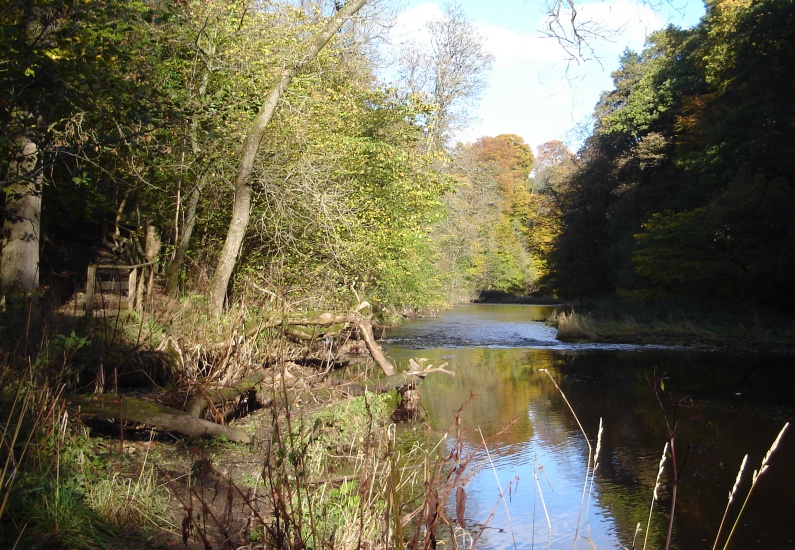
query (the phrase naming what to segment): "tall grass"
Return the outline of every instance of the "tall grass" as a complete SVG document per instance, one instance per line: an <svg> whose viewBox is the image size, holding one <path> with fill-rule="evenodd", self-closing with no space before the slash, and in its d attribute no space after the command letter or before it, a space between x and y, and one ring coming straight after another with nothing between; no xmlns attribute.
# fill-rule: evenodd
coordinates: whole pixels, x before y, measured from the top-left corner
<svg viewBox="0 0 795 550"><path fill-rule="evenodd" d="M769 468L770 461L771 457L778 447L780 441L789 425L787 421L780 431L763 459L759 470L755 470L752 475L751 486L746 495L741 508L736 517L735 521L723 547L726 549L739 523L740 518L744 511L752 493L759 479ZM742 464L734 487L730 493L727 509L730 505L744 468L745 462L745 458ZM716 538L716 546L719 539L720 533L720 529Z"/></svg>
<svg viewBox="0 0 795 550"><path fill-rule="evenodd" d="M571 311L571 312L563 312L559 313L554 321L557 326L557 338L563 341L591 340L597 336L596 330L592 321L588 316Z"/></svg>
<svg viewBox="0 0 795 550"><path fill-rule="evenodd" d="M759 470L753 472L750 486L722 548L726 550L732 538L759 479L770 468L770 461L789 425L788 421L781 429L762 460ZM666 441L659 464L651 501L642 549L647 548L654 506L659 498L658 491L662 485L666 462L676 460L672 452L676 431L669 428L670 441ZM597 460L599 445L597 441L597 450L592 456L592 447L588 437L576 413L570 404L565 394L547 369L540 369L540 372L545 373L550 379L568 407L580 429L589 448L586 470L586 486L590 475L593 483L593 477L598 466ZM728 502L716 534L713 546L713 550L718 547L723 529L727 519L731 505L737 495L739 485L744 472L748 456L747 454L742 462L734 484L729 493ZM672 540L672 526L675 509L676 500L674 496L669 514L669 526L664 544L665 549L671 546ZM574 547L576 547L580 525L580 521L585 503L585 490L583 496L574 534ZM675 490L681 472L677 472L675 467L673 485ZM641 527L640 522L636 529L632 544L633 549ZM600 420L599 434L598 441L601 441L602 425ZM592 459L595 465L591 469ZM587 495L590 501L591 491ZM550 533L552 528L550 523Z"/></svg>
<svg viewBox="0 0 795 550"><path fill-rule="evenodd" d="M5 411L0 457L3 461L0 518L0 546L23 548L57 547L81 549L105 548L126 537L131 528L139 529L168 527L164 493L157 483L151 467L143 468L135 478L123 478L116 474L106 474L103 464L98 462L93 441L79 426L73 424L58 396L45 387L30 385L30 378L23 378L14 391L15 399Z"/></svg>
<svg viewBox="0 0 795 550"><path fill-rule="evenodd" d="M677 345L694 345L747 348L790 349L795 336L795 324L790 317L780 311L760 309L748 304L732 304L694 300L672 299L644 300L627 297L612 296L579 301L573 311L560 316L562 331L559 338L574 340L594 340L595 333L601 341L614 341L658 343ZM552 318L553 325L559 320Z"/></svg>

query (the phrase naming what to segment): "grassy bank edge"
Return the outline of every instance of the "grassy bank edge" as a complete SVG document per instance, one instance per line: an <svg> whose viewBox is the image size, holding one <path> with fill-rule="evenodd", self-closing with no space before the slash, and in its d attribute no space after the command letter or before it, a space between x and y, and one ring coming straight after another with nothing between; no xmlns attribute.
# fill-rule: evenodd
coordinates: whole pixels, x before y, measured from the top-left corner
<svg viewBox="0 0 795 550"><path fill-rule="evenodd" d="M795 319L780 312L730 304L689 304L657 302L639 302L609 298L568 304L548 320L549 324L556 327L560 341L646 345L658 345L709 350L795 352Z"/></svg>

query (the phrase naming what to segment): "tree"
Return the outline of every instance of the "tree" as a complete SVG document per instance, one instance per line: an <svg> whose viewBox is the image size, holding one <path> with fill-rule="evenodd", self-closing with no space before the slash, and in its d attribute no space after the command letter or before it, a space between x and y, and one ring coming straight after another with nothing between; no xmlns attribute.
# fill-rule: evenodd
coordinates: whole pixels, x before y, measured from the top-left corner
<svg viewBox="0 0 795 550"><path fill-rule="evenodd" d="M198 220L200 201L208 185L225 192L224 175L235 169L233 157L247 130L244 123L259 104L260 90L256 89L257 84L274 77L274 60L290 42L290 19L277 23L277 17L268 10L251 10L248 2L223 2L196 1L185 4L171 24L170 57L162 68L162 89L180 103L184 114L170 130L169 140L178 145L172 148L170 165L178 167L176 171L164 171L164 185L171 189L175 205L173 226L174 254L168 266L166 292L173 296L177 293L181 270Z"/></svg>
<svg viewBox="0 0 795 550"><path fill-rule="evenodd" d="M271 289L278 280L278 292L286 296L299 295L305 304L310 296L315 300L311 307L348 307L354 296L350 286L355 285L356 293L380 310L426 305L437 302L434 244L426 235L437 214L444 177L431 168L436 156L419 151L423 132L418 120L424 105L391 89L373 87L370 78L357 78L363 66L349 48L328 47L316 64L321 76L297 79L272 125L279 133L265 137L255 183L257 196L252 215L252 234L245 244L239 269L246 272L245 280Z"/></svg>
<svg viewBox="0 0 795 550"><path fill-rule="evenodd" d="M684 132L679 163L686 167L698 191L696 206L652 217L637 236L639 249L634 257L639 271L649 279L651 290L659 293L696 294L756 302L791 309L795 303L795 294L786 274L795 269L794 229L795 179L795 133L792 122L795 112L790 98L795 91L791 76L795 70L795 58L787 34L795 19L795 11L790 4L773 0L760 0L749 2L711 2L703 24L704 38L700 53L708 89L684 105L678 123Z"/></svg>
<svg viewBox="0 0 795 550"><path fill-rule="evenodd" d="M562 226L550 256L553 287L567 295L624 291L637 296L680 296L751 301L789 308L795 301L791 286L784 279L795 267L793 197L795 133L791 123L794 111L791 100L795 62L787 37L795 12L790 4L773 0L710 2L705 19L693 30L669 28L650 36L642 53L624 52L620 69L614 73L614 89L604 94L596 109L594 133L579 153L578 168L565 180L558 194Z"/></svg>
<svg viewBox="0 0 795 550"><path fill-rule="evenodd" d="M472 144L459 146L454 157L454 170L461 183L444 197L449 215L440 228L438 238L442 241L443 259L447 269L464 273L464 281L457 283L471 291L495 290L518 294L526 294L534 288L536 276L533 265L534 259L529 249L524 224L527 219L527 181L533 165L533 151L519 136L507 134L494 137L482 137ZM463 289L454 289L459 294Z"/></svg>
<svg viewBox="0 0 795 550"><path fill-rule="evenodd" d="M31 291L37 287L41 271L39 222L46 210L46 196L49 191L62 195L83 193L91 197L93 204L84 204L72 217L91 209L109 205L110 199L122 188L132 189L133 185L124 179L138 168L130 145L144 139L151 128L150 123L160 110L151 89L141 85L150 74L154 50L145 19L157 20L162 13L159 8L132 2L106 0L90 3L70 1L35 0L28 2L10 2L0 14L0 40L3 52L0 61L0 86L5 92L0 99L0 118L4 131L0 137L0 153L5 201L1 285Z"/></svg>
<svg viewBox="0 0 795 550"><path fill-rule="evenodd" d="M559 192L567 176L574 166L575 160L574 156L562 142L555 140L540 145L537 150L536 160L533 172L531 194L538 193L542 194L553 195Z"/></svg>
<svg viewBox="0 0 795 550"><path fill-rule="evenodd" d="M430 111L426 121L428 149L441 148L448 144L454 131L464 126L469 120L469 109L479 98L487 84L486 78L495 60L487 50L482 37L473 23L469 21L459 4L446 4L443 18L430 21L426 24L427 43L410 43L403 46L401 74L411 92L424 94L429 102Z"/></svg>
<svg viewBox="0 0 795 550"><path fill-rule="evenodd" d="M246 137L240 156L234 188L235 192L232 209L232 216L224 243L210 287L209 298L211 314L217 318L222 312L228 285L244 240L251 213L252 195L251 179L257 154L262 140L278 106L280 100L295 76L311 63L345 23L363 7L367 0L351 0L326 21L323 27L306 46L305 51L290 65L283 68L278 81L272 85L259 112L253 121Z"/></svg>
<svg viewBox="0 0 795 550"><path fill-rule="evenodd" d="M532 150L521 137L511 134L503 134L495 137L480 137L471 147L474 157L480 163L491 168L500 186L508 207L513 203L515 193L518 188L525 187L533 167L534 159Z"/></svg>
<svg viewBox="0 0 795 550"><path fill-rule="evenodd" d="M2 230L2 258L0 258L0 287L4 290L13 290L29 293L37 289L39 285L39 252L41 236L41 213L42 171L40 149L25 129L29 123L30 113L18 113L16 118L22 118L13 122L17 129L12 131L16 153L8 164L8 174L4 188L6 196L5 221Z"/></svg>

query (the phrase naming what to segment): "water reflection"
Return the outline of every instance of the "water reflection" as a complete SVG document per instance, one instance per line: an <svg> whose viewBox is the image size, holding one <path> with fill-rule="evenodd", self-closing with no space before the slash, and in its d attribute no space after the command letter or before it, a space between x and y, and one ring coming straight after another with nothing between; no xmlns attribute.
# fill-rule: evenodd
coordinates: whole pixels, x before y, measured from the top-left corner
<svg viewBox="0 0 795 550"><path fill-rule="evenodd" d="M667 435L666 422L649 380L667 372L663 401L669 422L682 429L676 442L680 463L687 457L678 496L673 547L685 549L711 547L741 457L747 452L753 469L757 467L784 421L793 419L791 383L795 369L792 357L739 356L664 350L612 349L562 349L542 323L531 321L536 314L511 305L503 313L498 306L471 306L440 318L414 323L389 336L389 354L400 364L420 355L437 365L447 361L458 376L431 375L422 386L424 417L435 429L446 430L456 411L474 391L476 395L461 414L464 441L477 455L481 469L468 488L468 521L483 522L494 509L495 513L478 548L513 548L512 532L519 548L546 547L549 534L543 509L545 504L552 521L551 548L570 548L575 538L589 447L558 391L541 369L548 369L564 391L594 446L600 416L605 426L593 493L579 523L579 532L598 548L631 547L637 523L643 526L638 547L642 546L659 460ZM795 547L789 518L794 511L795 478L789 467L795 457L795 432L786 437L755 492L734 539L734 548ZM648 548L660 548L666 536L671 491L669 471L651 522ZM510 520L500 504L495 510L499 494L495 474L503 488L511 488ZM480 430L490 442L494 468L490 467L481 442ZM438 344L428 349L415 349L425 341ZM531 347L508 345L533 340ZM446 330L455 330L454 338L445 337ZM466 347L456 346L454 341L467 341ZM577 547L589 547L584 538ZM511 430L500 431L514 420Z"/></svg>

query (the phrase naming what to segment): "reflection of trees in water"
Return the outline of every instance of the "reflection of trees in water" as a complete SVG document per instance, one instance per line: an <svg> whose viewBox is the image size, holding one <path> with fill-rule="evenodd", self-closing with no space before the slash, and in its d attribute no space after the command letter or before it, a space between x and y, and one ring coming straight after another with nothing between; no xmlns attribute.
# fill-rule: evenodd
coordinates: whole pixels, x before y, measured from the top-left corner
<svg viewBox="0 0 795 550"><path fill-rule="evenodd" d="M457 377L436 376L426 381L422 389L426 418L435 428L446 429L456 409L476 390L479 394L461 415L470 445L480 445L479 425L487 436L497 432L513 420L519 419L513 429L499 436L494 443L509 454L528 447L520 444L533 439L543 446L568 449L582 458L571 461L570 469L583 468L587 460L587 446L555 386L535 373L545 367L555 376L594 444L600 416L604 421L596 501L612 518L622 544L629 546L638 521L645 528L662 449L668 437L662 413L648 381L655 373L667 373L666 389L676 401L692 395L694 406L687 400L677 405L676 418L681 423L697 416L677 438L680 452L690 448L678 499L673 543L679 548L699 548L711 543L743 453L764 453L779 427L777 420L760 427L760 414L730 391L740 380L747 382L749 372L758 372L751 359L707 354L660 352L561 352L549 350L493 349L477 348L422 352L435 364L448 360ZM656 548L664 542L670 498L670 469L664 473L660 502L656 503L649 541ZM770 523L770 518L782 512L772 507L776 499L757 494L748 516ZM792 368L782 361L778 367L768 362L764 364L774 381L782 378ZM750 528L738 534L735 543L754 542L759 528L749 522ZM769 488L772 494L792 487L792 481Z"/></svg>
<svg viewBox="0 0 795 550"><path fill-rule="evenodd" d="M539 388L537 384L528 382L532 372L532 354L541 350L479 348L475 349L435 350L422 352L435 364L442 361L449 361L457 376L432 376L422 385L423 403L427 419L434 428L445 429L451 421L455 412L468 398L472 391L478 395L468 404L461 417L468 442L480 445L480 435L476 432L479 426L486 437L497 433L512 422L517 421L512 428L499 436L495 443L500 445L513 444L529 440L534 434L527 412L531 401L537 399ZM443 359L444 354L454 358Z"/></svg>

